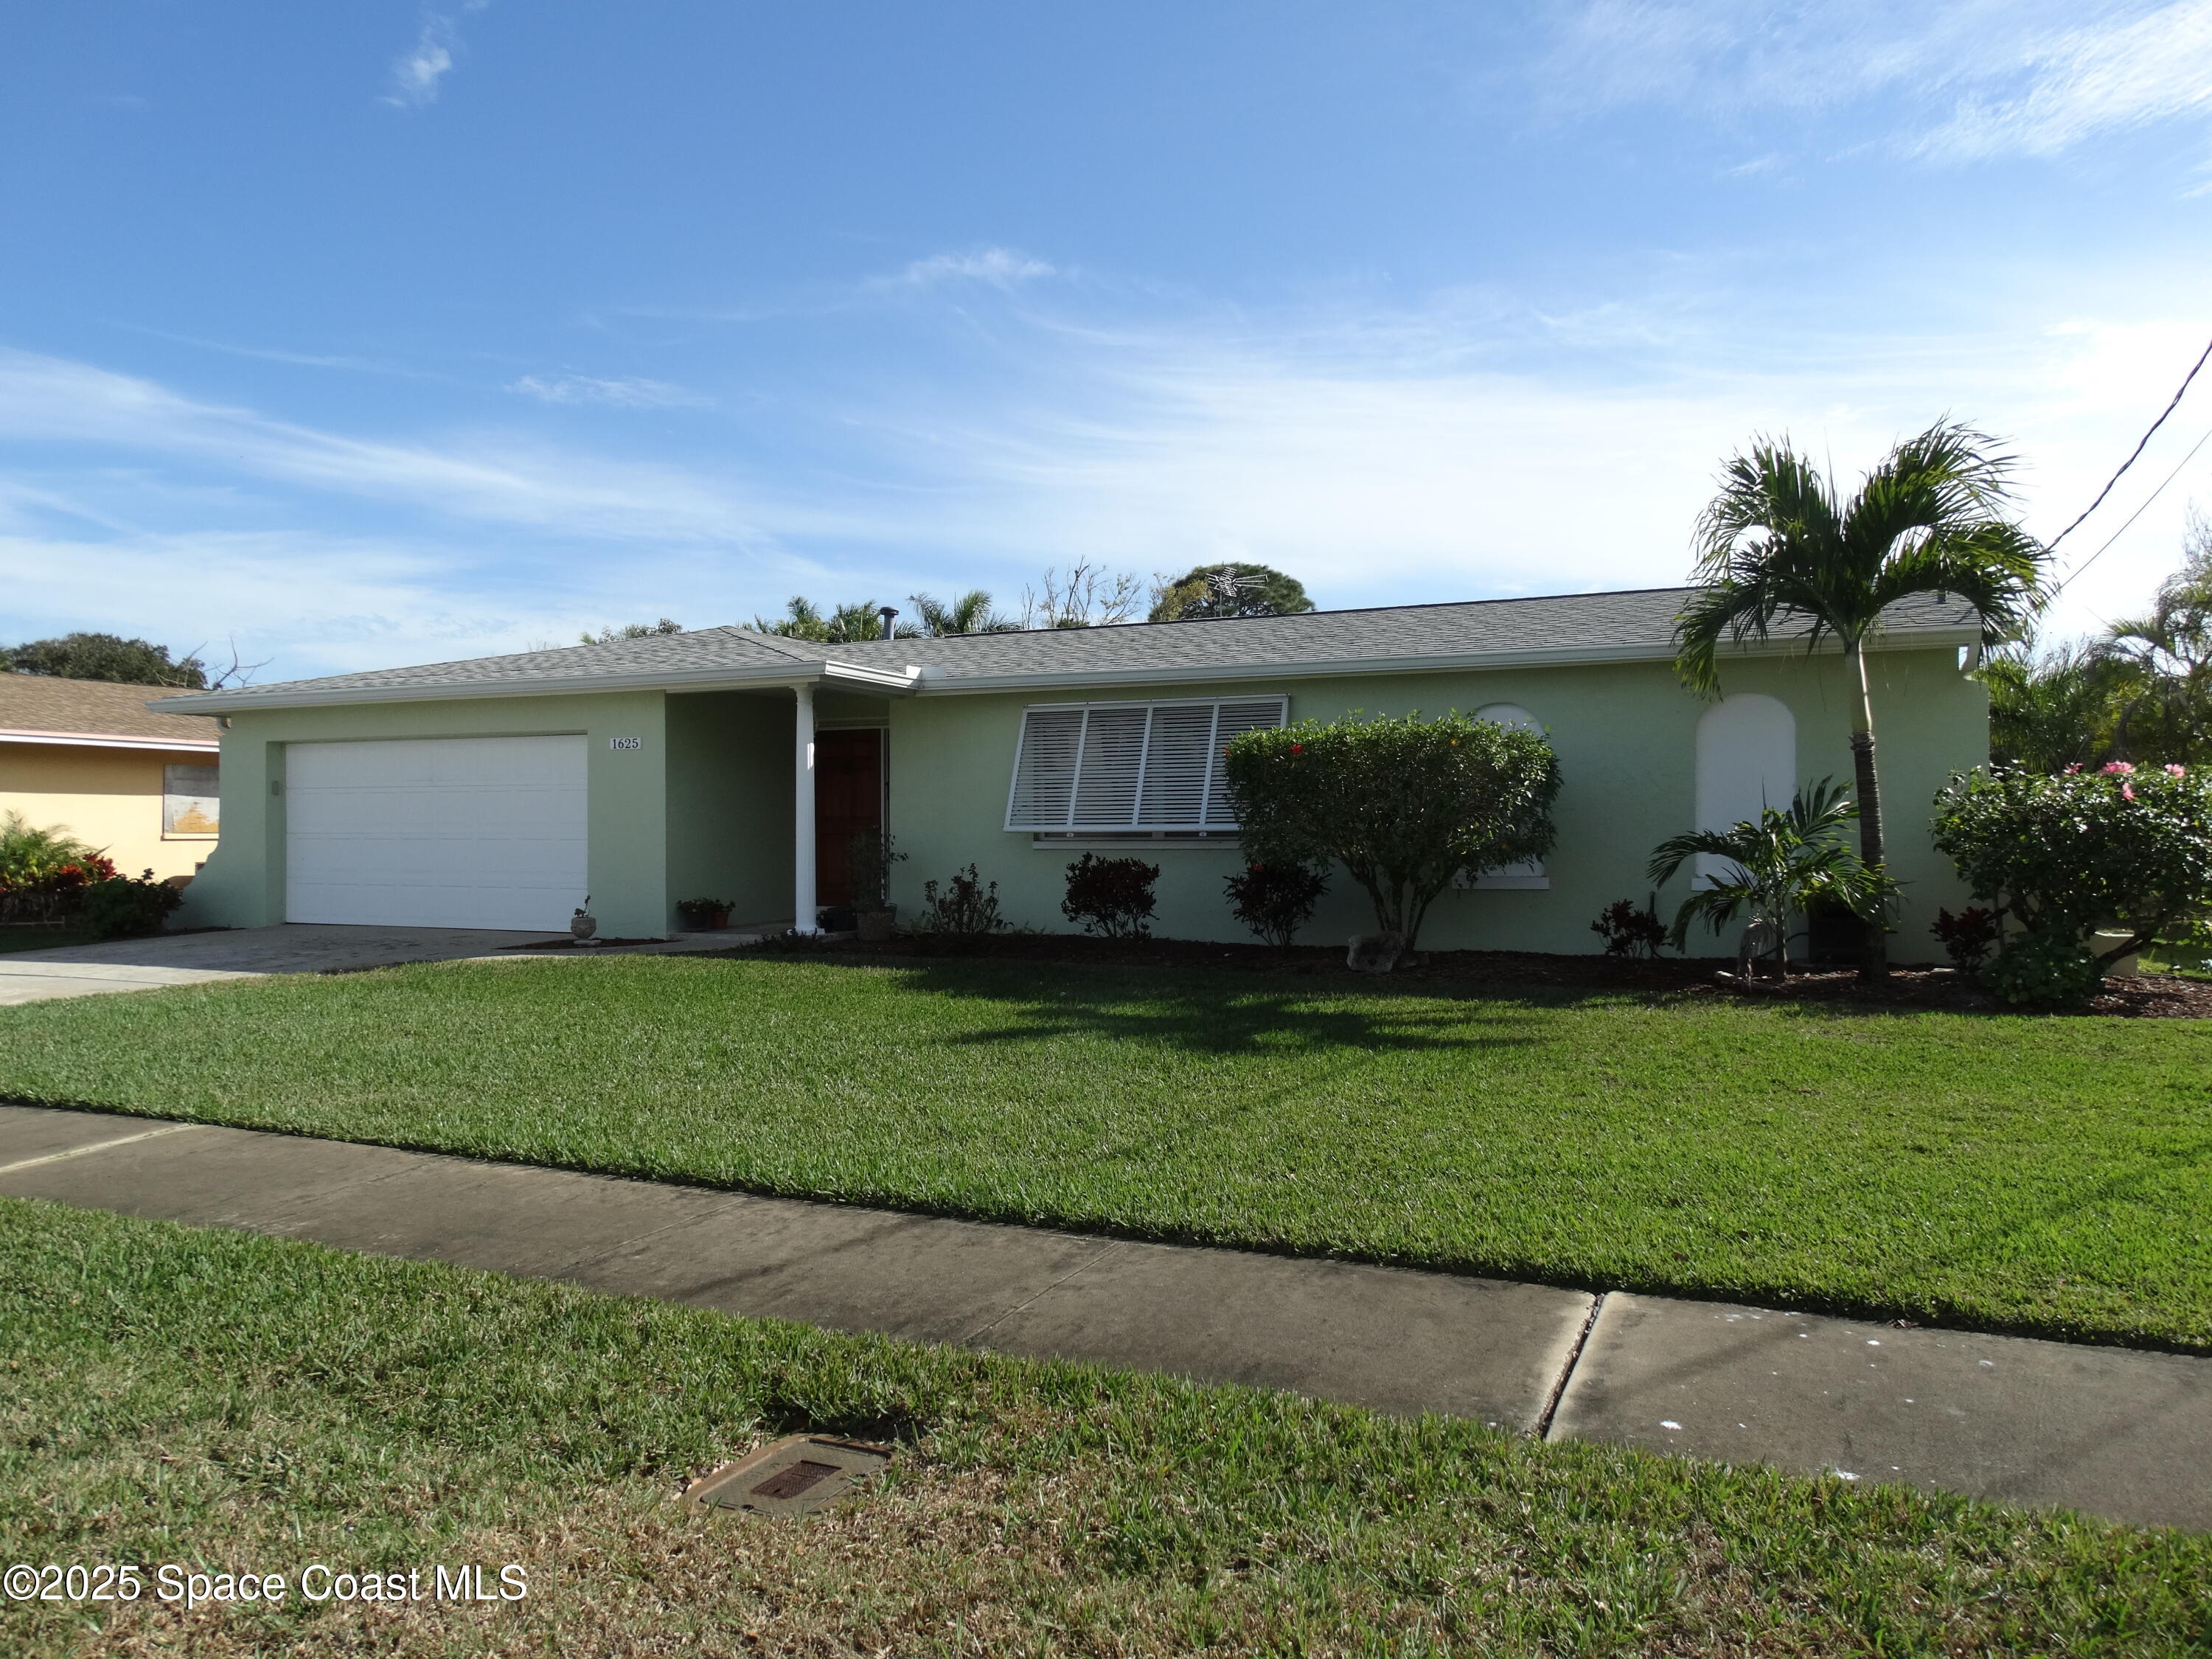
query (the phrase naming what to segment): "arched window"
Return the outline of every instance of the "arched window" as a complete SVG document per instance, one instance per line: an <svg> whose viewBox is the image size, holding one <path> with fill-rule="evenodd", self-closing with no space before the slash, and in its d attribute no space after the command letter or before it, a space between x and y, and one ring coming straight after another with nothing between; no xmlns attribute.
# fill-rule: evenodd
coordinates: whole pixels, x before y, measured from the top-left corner
<svg viewBox="0 0 2212 1659"><path fill-rule="evenodd" d="M1486 872L1468 884L1475 889L1486 890L1548 890L1550 884L1547 866L1541 860L1531 860ZM1473 718L1513 729L1542 732L1541 725L1527 708L1510 702L1493 702L1477 708Z"/></svg>
<svg viewBox="0 0 2212 1659"><path fill-rule="evenodd" d="M1724 830L1741 821L1756 821L1763 807L1787 808L1797 788L1795 721L1790 708L1773 696L1748 693L1729 696L1704 712L1696 732L1695 786L1696 827L1701 830ZM1693 879L1710 878L1727 862L1703 854L1697 859Z"/></svg>

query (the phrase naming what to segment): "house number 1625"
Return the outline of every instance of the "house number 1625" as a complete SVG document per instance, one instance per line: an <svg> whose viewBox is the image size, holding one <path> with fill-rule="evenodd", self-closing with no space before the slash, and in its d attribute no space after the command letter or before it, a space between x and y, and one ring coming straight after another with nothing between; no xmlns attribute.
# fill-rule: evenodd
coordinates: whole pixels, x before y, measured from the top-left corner
<svg viewBox="0 0 2212 1659"><path fill-rule="evenodd" d="M610 750L641 750L642 738L635 736L615 736L609 738Z"/></svg>

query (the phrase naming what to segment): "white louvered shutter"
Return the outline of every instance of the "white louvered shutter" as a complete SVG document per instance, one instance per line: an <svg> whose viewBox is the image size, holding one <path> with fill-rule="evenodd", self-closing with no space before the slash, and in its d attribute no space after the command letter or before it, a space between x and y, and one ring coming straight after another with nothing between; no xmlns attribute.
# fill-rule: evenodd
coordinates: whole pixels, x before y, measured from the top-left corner
<svg viewBox="0 0 2212 1659"><path fill-rule="evenodd" d="M1071 823L1079 758L1087 710L1081 706L1030 709L1025 713L1009 803L1008 829L1065 830Z"/></svg>
<svg viewBox="0 0 2212 1659"><path fill-rule="evenodd" d="M1149 708L1140 707L1092 708L1089 712L1081 752L1072 827L1080 830L1128 830L1136 824L1139 787L1146 755Z"/></svg>
<svg viewBox="0 0 2212 1659"><path fill-rule="evenodd" d="M1214 705L1202 703L1158 705L1152 708L1150 750L1139 807L1139 820L1146 829L1192 830L1201 827L1209 757L1212 752Z"/></svg>
<svg viewBox="0 0 2212 1659"><path fill-rule="evenodd" d="M1203 825L1208 829L1236 829L1236 815L1226 786L1224 750L1233 738L1248 731L1278 728L1284 723L1285 704L1279 699L1224 702L1218 706L1218 717L1209 751L1208 788Z"/></svg>
<svg viewBox="0 0 2212 1659"><path fill-rule="evenodd" d="M1285 716L1286 699L1275 697L1204 702L1048 706L1026 710L1009 799L1006 828L1043 832L1233 830L1237 827L1224 781L1221 748L1242 732L1280 726Z"/></svg>

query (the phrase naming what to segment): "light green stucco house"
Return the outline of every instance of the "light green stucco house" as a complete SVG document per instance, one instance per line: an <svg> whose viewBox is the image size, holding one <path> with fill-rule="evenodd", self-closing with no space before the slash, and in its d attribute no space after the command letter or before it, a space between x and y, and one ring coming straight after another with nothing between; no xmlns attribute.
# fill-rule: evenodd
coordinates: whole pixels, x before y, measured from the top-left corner
<svg viewBox="0 0 2212 1659"><path fill-rule="evenodd" d="M222 845L191 890L179 925L254 927L289 921L557 930L586 896L605 936L666 935L683 898L725 898L742 922L815 924L817 903L842 900L842 851L854 828L881 823L904 852L893 896L911 916L924 881L975 864L1013 923L1060 931L1064 866L1087 847L1139 854L1160 866L1157 933L1177 938L1241 939L1221 888L1239 860L1217 759L1226 733L1285 719L1450 709L1543 728L1564 773L1555 851L1542 865L1492 874L1438 900L1422 945L1576 952L1598 948L1589 923L1611 901L1645 896L1644 865L1656 842L1693 826L1724 826L1823 775L1849 780L1849 708L1840 654L1780 642L1724 655L1720 701L1686 693L1671 669L1673 623L1685 591L1662 589L1217 621L823 645L730 628L216 692L154 707L219 719L225 800ZM1869 653L1894 872L1905 884L1897 957L1923 958L1935 910L1966 895L1927 837L1928 804L1948 775L1987 758L1987 700L1967 672L1979 631L1964 605L1930 599L1897 608ZM1364 897L1341 874L1304 937L1331 943L1372 926Z"/></svg>

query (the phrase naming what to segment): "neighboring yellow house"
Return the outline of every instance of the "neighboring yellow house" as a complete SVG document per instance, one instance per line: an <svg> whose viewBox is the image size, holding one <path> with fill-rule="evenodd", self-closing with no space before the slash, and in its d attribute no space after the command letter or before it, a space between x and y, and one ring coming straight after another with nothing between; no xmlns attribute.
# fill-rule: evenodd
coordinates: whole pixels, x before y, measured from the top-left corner
<svg viewBox="0 0 2212 1659"><path fill-rule="evenodd" d="M176 689L0 672L0 815L19 811L33 827L60 827L104 852L121 872L135 877L150 867L156 878L191 877L214 848L219 829L218 741L213 723L205 719L149 710L149 699L191 696Z"/></svg>

